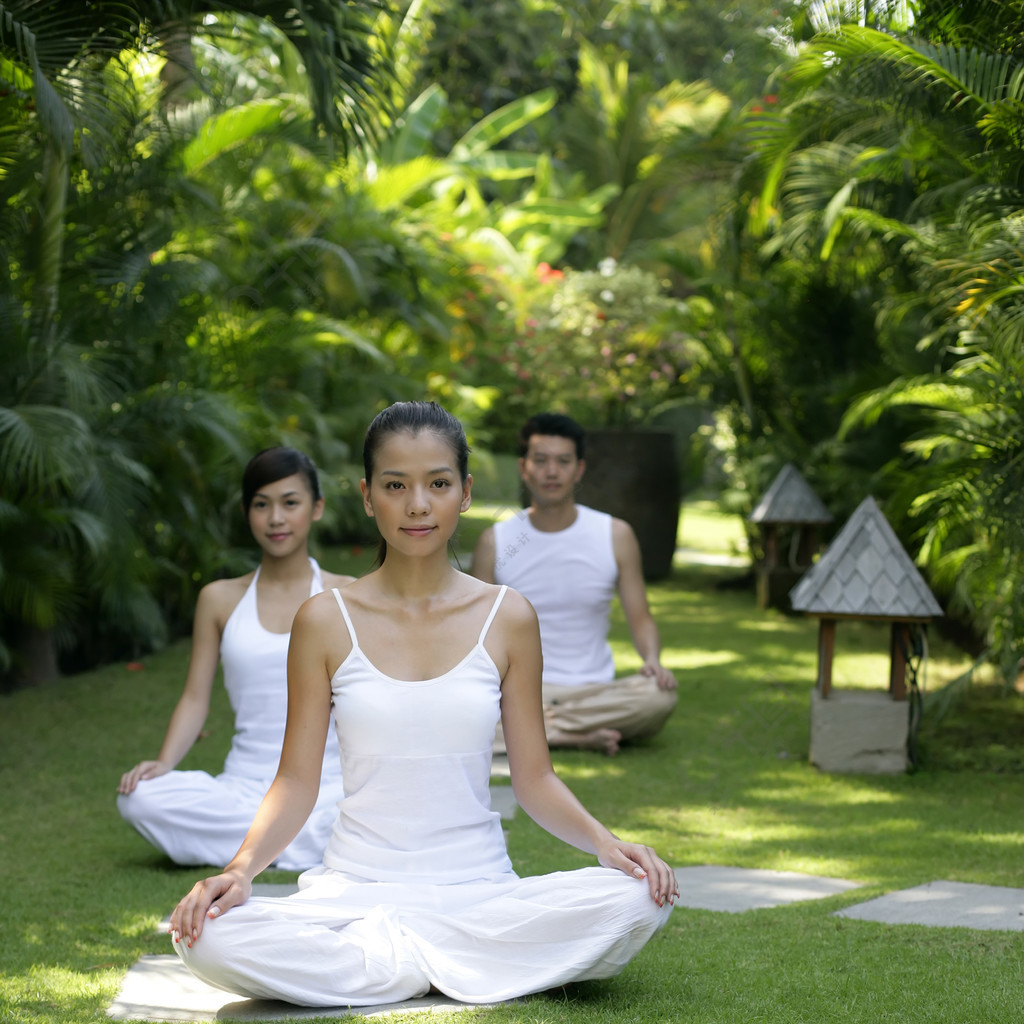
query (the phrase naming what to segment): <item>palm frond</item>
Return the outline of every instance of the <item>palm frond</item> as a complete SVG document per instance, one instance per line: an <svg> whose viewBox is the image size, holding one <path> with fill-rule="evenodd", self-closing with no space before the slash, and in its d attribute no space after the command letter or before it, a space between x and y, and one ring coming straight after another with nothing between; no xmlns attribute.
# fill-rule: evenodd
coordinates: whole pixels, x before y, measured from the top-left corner
<svg viewBox="0 0 1024 1024"><path fill-rule="evenodd" d="M0 477L6 494L43 493L72 486L76 478L87 468L91 434L86 423L79 415L60 407L23 405L14 407L0 407Z"/></svg>

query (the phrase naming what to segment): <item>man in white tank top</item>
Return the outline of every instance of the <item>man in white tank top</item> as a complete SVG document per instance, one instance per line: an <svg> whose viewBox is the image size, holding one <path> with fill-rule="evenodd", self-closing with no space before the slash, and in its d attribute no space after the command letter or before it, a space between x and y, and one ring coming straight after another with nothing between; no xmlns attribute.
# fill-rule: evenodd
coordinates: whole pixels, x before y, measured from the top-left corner
<svg viewBox="0 0 1024 1024"><path fill-rule="evenodd" d="M638 542L629 523L575 502L574 491L585 470L583 428L566 415L543 413L529 419L520 432L519 472L530 496L530 507L484 531L473 554L472 573L482 580L509 585L527 597L538 614L542 644L544 713L549 746L581 747L616 754L621 741L645 738L659 732L676 704L676 679L660 660L660 637L647 602ZM617 593L636 649L644 664L639 673L617 679L608 638L611 602ZM494 749L504 750L500 730Z"/></svg>

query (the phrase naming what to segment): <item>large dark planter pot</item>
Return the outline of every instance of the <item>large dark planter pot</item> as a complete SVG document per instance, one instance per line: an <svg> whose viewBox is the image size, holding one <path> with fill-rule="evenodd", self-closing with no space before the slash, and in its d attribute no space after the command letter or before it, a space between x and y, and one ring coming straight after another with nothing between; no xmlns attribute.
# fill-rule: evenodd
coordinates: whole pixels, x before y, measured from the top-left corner
<svg viewBox="0 0 1024 1024"><path fill-rule="evenodd" d="M673 433L664 431L646 430L602 430L587 431L586 471L576 493L579 502L625 520L633 527L639 541L645 579L660 580L670 575L676 546L680 504L680 477Z"/></svg>

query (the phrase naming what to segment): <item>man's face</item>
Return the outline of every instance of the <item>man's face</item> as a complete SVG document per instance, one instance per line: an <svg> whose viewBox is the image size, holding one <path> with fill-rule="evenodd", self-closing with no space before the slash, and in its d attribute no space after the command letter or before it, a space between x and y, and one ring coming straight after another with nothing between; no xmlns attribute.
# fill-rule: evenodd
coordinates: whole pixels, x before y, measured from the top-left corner
<svg viewBox="0 0 1024 1024"><path fill-rule="evenodd" d="M574 487L582 477L585 467L584 461L577 458L575 444L572 439L560 436L534 435L529 440L526 456L519 460L520 473L533 503L539 505L550 505L573 501Z"/></svg>

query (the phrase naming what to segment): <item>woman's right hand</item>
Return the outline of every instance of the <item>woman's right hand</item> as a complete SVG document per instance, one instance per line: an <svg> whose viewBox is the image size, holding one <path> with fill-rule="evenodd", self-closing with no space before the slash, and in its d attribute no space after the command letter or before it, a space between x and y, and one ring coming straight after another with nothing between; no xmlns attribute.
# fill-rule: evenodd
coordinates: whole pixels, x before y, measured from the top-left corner
<svg viewBox="0 0 1024 1024"><path fill-rule="evenodd" d="M226 871L221 874L198 881L190 891L178 904L171 915L169 931L176 943L184 940L189 949L200 936L206 919L212 919L219 916L234 906L244 903L251 896L252 886L248 878L238 872Z"/></svg>
<svg viewBox="0 0 1024 1024"><path fill-rule="evenodd" d="M136 787L139 781L146 779L152 779L167 773L172 770L172 765L159 760L148 760L140 762L131 770L123 774L117 789L117 793L126 795L131 793Z"/></svg>

